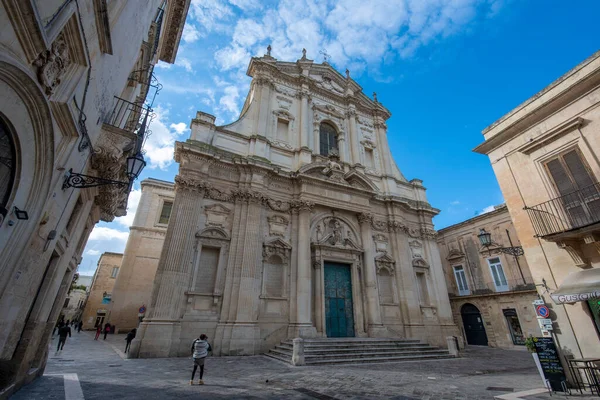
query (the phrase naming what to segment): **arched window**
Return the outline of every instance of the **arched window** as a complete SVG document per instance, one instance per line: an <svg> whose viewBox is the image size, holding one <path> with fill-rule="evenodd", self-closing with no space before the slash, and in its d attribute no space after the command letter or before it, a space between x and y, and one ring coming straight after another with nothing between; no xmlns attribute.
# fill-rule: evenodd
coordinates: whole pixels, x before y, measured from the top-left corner
<svg viewBox="0 0 600 400"><path fill-rule="evenodd" d="M324 156L329 156L332 150L338 152L337 135L336 129L330 124L323 122L320 126L320 154Z"/></svg>
<svg viewBox="0 0 600 400"><path fill-rule="evenodd" d="M16 154L15 147L11 133L5 121L0 116L0 207L6 208L12 189L14 182L16 167Z"/></svg>

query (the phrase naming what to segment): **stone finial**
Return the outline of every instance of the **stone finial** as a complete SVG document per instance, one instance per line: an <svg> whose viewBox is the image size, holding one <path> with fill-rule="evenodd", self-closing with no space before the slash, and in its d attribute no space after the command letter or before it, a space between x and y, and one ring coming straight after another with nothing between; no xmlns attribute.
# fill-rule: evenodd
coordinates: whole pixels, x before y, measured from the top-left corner
<svg viewBox="0 0 600 400"><path fill-rule="evenodd" d="M349 79L350 79L350 73L349 69L346 69L345 72L346 74L346 78Z"/></svg>
<svg viewBox="0 0 600 400"><path fill-rule="evenodd" d="M302 54L303 54L301 59L304 60L306 60L307 59L306 54L306 50L304 47L302 50Z"/></svg>
<svg viewBox="0 0 600 400"><path fill-rule="evenodd" d="M378 101L376 92L373 92L373 99L376 104Z"/></svg>
<svg viewBox="0 0 600 400"><path fill-rule="evenodd" d="M271 52L272 48L270 44L267 47L267 56L271 56Z"/></svg>

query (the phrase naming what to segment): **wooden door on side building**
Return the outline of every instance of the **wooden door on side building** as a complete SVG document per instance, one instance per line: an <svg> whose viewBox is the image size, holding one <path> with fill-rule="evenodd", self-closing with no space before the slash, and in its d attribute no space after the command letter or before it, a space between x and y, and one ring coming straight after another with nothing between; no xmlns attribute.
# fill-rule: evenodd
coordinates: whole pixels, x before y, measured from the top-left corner
<svg viewBox="0 0 600 400"><path fill-rule="evenodd" d="M325 262L324 268L326 328L327 337L355 337L354 327L353 308L351 274L350 265Z"/></svg>
<svg viewBox="0 0 600 400"><path fill-rule="evenodd" d="M488 346L488 340L483 319L482 318L479 309L475 306L469 303L462 305L461 311L461 315L463 322L467 343L470 345Z"/></svg>

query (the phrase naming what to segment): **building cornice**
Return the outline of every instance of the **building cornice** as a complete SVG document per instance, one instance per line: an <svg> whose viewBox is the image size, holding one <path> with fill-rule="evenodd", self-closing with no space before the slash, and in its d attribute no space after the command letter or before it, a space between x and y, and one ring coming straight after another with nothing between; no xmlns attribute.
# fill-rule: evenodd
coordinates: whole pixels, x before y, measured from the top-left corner
<svg viewBox="0 0 600 400"><path fill-rule="evenodd" d="M159 59L168 63L174 63L177 53L189 7L191 0L169 0L166 15L165 21L163 22L164 30L161 48L160 50Z"/></svg>
<svg viewBox="0 0 600 400"><path fill-rule="evenodd" d="M503 214L507 214L509 216L507 205L503 204L495 207L498 207L492 211L485 213L455 224L449 226L444 228L437 231L440 238L445 234L453 230L475 223L480 223L495 216Z"/></svg>

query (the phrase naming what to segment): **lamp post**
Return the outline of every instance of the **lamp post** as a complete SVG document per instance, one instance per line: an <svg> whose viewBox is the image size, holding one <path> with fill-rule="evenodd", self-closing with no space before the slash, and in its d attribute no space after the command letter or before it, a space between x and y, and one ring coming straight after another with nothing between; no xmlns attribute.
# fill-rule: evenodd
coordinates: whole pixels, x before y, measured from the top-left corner
<svg viewBox="0 0 600 400"><path fill-rule="evenodd" d="M126 182L107 179L104 178L91 176L73 172L71 168L65 176L65 179L61 188L64 190L71 187L78 188L84 188L108 185L116 185L127 186L131 185L132 181L138 178L143 169L146 165L143 155L139 152L135 156L127 157L127 175L130 179Z"/></svg>
<svg viewBox="0 0 600 400"><path fill-rule="evenodd" d="M506 233L511 247L500 247L500 245L494 242L491 237L491 233L487 232L483 227L477 236L482 246L486 248L491 256L490 246L497 246L493 250L506 254L511 255L514 257L524 284L526 283L518 258L524 254L523 246L512 246L512 241L508 229L506 229Z"/></svg>

